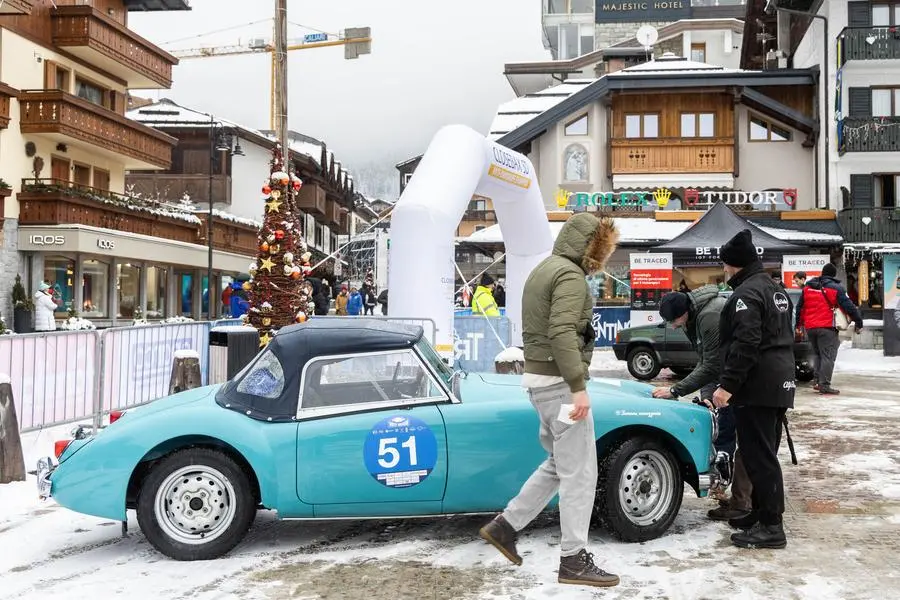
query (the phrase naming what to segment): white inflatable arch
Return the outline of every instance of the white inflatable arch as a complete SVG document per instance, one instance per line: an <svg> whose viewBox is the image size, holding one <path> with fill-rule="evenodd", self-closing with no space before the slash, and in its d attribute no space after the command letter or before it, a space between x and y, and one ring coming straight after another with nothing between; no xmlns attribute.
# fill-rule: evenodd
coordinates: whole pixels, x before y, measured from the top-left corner
<svg viewBox="0 0 900 600"><path fill-rule="evenodd" d="M522 345L521 302L524 283L531 270L550 253L554 242L533 166L527 157L494 143L467 126L451 125L438 131L392 212L390 232L389 303L389 316L431 318L436 324L435 349L447 358L453 358L453 326L456 283L454 242L456 230L474 194L490 197L504 239L506 255L506 314L511 323L511 345Z"/></svg>

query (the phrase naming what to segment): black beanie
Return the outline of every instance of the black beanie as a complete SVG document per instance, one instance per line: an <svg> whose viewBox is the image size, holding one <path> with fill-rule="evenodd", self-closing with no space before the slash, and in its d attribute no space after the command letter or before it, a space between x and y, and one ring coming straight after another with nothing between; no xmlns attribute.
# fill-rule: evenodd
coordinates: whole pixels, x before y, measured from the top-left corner
<svg viewBox="0 0 900 600"><path fill-rule="evenodd" d="M488 286L494 283L494 279L487 273L482 274L481 282L481 286L487 287Z"/></svg>
<svg viewBox="0 0 900 600"><path fill-rule="evenodd" d="M755 245L753 244L751 232L746 228L737 234L722 247L720 254L721 259L723 263L729 266L741 268L745 268L759 261Z"/></svg>
<svg viewBox="0 0 900 600"><path fill-rule="evenodd" d="M834 278L837 276L837 269L834 264L829 262L823 268L821 274L823 276Z"/></svg>
<svg viewBox="0 0 900 600"><path fill-rule="evenodd" d="M676 291L668 293L663 297L660 303L659 312L662 318L667 322L671 322L689 312L690 299L686 293Z"/></svg>

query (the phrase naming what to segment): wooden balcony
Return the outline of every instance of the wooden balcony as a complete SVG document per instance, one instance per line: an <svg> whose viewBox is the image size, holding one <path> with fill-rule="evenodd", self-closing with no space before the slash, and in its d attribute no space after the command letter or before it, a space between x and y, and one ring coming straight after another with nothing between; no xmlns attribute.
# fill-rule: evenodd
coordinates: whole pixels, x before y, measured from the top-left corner
<svg viewBox="0 0 900 600"><path fill-rule="evenodd" d="M13 88L0 82L0 129L4 129L8 128L10 120L10 106L12 98L16 97L17 91Z"/></svg>
<svg viewBox="0 0 900 600"><path fill-rule="evenodd" d="M333 200L328 200L326 214L326 224L330 226L339 226L341 222L342 207L339 203Z"/></svg>
<svg viewBox="0 0 900 600"><path fill-rule="evenodd" d="M239 223L214 215L213 224L213 245L215 249L251 257L257 255L258 251L257 241L258 237L258 228L247 224ZM200 234L200 243L207 245L207 213L195 213L201 219Z"/></svg>
<svg viewBox="0 0 900 600"><path fill-rule="evenodd" d="M125 168L134 170L159 168L168 169L171 165L171 152L177 140L163 133L86 100L58 90L23 90L17 94L20 105L20 129L23 134L38 134L43 135L58 143L80 146L89 145L91 151L100 153L115 161L124 163Z"/></svg>
<svg viewBox="0 0 900 600"><path fill-rule="evenodd" d="M0 4L0 15L30 15L34 4L35 4L35 0L6 0Z"/></svg>
<svg viewBox="0 0 900 600"><path fill-rule="evenodd" d="M187 194L194 203L207 203L210 195L210 176L201 174L193 175L141 172L133 172L126 175L125 179L127 191L132 194L150 198L161 198L173 201L177 201ZM231 204L232 181L230 176L222 175L213 175L212 180L212 192L215 203Z"/></svg>
<svg viewBox="0 0 900 600"><path fill-rule="evenodd" d="M201 221L191 213L182 213L158 203L83 186L77 186L69 182L50 179L28 179L22 181L22 191L17 194L19 205L19 224L24 225L44 225L77 224L189 243L199 243L198 229Z"/></svg>
<svg viewBox="0 0 900 600"><path fill-rule="evenodd" d="M900 117L867 117L863 118L844 118L839 125L840 132L838 147L839 153L843 154L847 152L900 152Z"/></svg>
<svg viewBox="0 0 900 600"><path fill-rule="evenodd" d="M172 67L178 63L178 59L91 6L74 5L70 6L59 6L52 11L52 32L54 44L128 82L127 87L134 89L149 88L170 88L172 84Z"/></svg>
<svg viewBox="0 0 900 600"><path fill-rule="evenodd" d="M612 139L611 144L612 174L665 173L732 173L734 169L734 147L732 138L661 138L657 139Z"/></svg>
<svg viewBox="0 0 900 600"><path fill-rule="evenodd" d="M297 198L297 208L305 212L323 217L327 216L327 202L325 189L317 184L310 183L302 186Z"/></svg>
<svg viewBox="0 0 900 600"><path fill-rule="evenodd" d="M842 40L840 61L842 65L851 60L887 60L900 59L900 28L894 27L876 27L852 28L848 27L842 30L838 37Z"/></svg>
<svg viewBox="0 0 900 600"><path fill-rule="evenodd" d="M900 208L859 207L842 210L838 212L838 221L844 233L846 243L900 243ZM863 219L867 216L869 220L868 226Z"/></svg>

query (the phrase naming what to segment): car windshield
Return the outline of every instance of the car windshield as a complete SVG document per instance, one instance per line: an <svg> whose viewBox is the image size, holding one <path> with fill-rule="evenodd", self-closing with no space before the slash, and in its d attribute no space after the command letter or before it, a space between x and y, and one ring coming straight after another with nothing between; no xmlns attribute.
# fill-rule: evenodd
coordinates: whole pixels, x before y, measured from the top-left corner
<svg viewBox="0 0 900 600"><path fill-rule="evenodd" d="M451 379L453 375L453 369L443 361L443 360L426 340L422 339L416 345L417 349L423 358L428 362L431 367L443 380L446 384L450 385Z"/></svg>

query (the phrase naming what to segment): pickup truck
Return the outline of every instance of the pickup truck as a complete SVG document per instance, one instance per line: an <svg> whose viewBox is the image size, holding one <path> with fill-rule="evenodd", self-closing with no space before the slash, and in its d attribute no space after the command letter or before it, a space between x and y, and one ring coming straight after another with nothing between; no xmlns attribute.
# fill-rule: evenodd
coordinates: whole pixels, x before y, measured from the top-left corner
<svg viewBox="0 0 900 600"><path fill-rule="evenodd" d="M693 370L699 359L684 331L680 328L673 328L664 323L657 323L619 330L612 348L617 359L626 361L630 374L637 379L646 381L654 379L663 368L668 368L680 376L685 376ZM798 332L795 337L794 351L796 368L796 380L803 382L811 381L814 376L813 368L809 361L811 347L804 332ZM799 298L799 290L787 290L792 302L792 310ZM727 297L731 292L721 292L722 297Z"/></svg>

